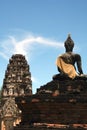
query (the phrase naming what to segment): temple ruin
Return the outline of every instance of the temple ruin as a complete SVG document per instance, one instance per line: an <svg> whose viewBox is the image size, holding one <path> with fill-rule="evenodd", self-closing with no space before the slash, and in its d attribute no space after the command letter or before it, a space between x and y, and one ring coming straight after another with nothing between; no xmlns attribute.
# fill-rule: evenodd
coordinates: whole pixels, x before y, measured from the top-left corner
<svg viewBox="0 0 87 130"><path fill-rule="evenodd" d="M12 130L14 125L15 125L20 122L21 118L21 112L18 108L16 103L15 102L15 97L23 96L28 95L32 95L32 85L30 69L26 59L24 58L26 57L20 54L15 54L17 55L14 55L10 58L9 63L7 66L7 68L5 72L5 77L3 81L2 93L1 108L1 130L10 130L10 129Z"/></svg>
<svg viewBox="0 0 87 130"><path fill-rule="evenodd" d="M77 54L73 55L72 51L73 43L72 45L73 42L70 36L71 35L69 35L66 41L67 49L66 53L62 56L64 56L62 60L65 60L65 62L73 66L76 60L79 70L81 73L80 75L77 75L73 78L71 78L60 70L60 73L54 78L49 82L37 89L37 90L36 94L33 94L29 96L28 95L24 96L16 97L15 101L16 101L17 104L19 109L22 111L22 115L20 124L15 127L14 126L14 130L87 130L87 114L86 116L87 110L87 76L82 74L82 70L80 66L81 66L81 60L79 55ZM66 64L63 64L64 63L60 61L61 65L62 63L66 68ZM72 71L68 72L70 73L72 72L74 68L73 67ZM61 68L63 72L63 68L61 66ZM74 59L74 63L73 61Z"/></svg>
<svg viewBox="0 0 87 130"><path fill-rule="evenodd" d="M25 58L25 56L18 54L14 55L13 55L9 61L9 64L7 65L7 69L5 73L5 77L3 81L2 96L0 116L1 116L1 130L87 130L87 114L86 116L87 110L87 76L82 74L82 70L80 76L76 75L76 77L74 78L67 77L65 74L60 72L59 74L53 77L51 81L43 85L38 88L35 94L32 94L32 85L30 69L28 64ZM66 41L67 43L71 43L72 41L71 37L69 36ZM69 63L73 60L70 58L71 54L71 52L69 52L70 54L68 58L64 60L68 59ZM77 64L80 59L78 60L77 58ZM65 56L67 55L62 55Z"/></svg>

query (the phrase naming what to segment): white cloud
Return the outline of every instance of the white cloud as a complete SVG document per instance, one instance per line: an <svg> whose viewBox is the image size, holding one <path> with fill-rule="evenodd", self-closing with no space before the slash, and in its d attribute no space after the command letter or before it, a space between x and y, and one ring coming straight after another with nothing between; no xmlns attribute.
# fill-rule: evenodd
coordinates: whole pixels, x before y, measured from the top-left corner
<svg viewBox="0 0 87 130"><path fill-rule="evenodd" d="M31 77L32 82L38 82L36 78L35 77Z"/></svg>
<svg viewBox="0 0 87 130"><path fill-rule="evenodd" d="M17 38L13 36L7 36L9 37L1 42L0 43L0 49L1 47L0 52L1 50L0 54L2 57L7 59L9 57L13 54L22 54L24 55L29 59L30 54L31 56L31 52L32 50L33 52L32 47L33 49L35 44L39 45L38 44L52 47L61 48L63 47L63 43L61 42L59 42L45 38L40 36L28 35L27 37L21 40L17 40Z"/></svg>
<svg viewBox="0 0 87 130"><path fill-rule="evenodd" d="M7 56L2 52L0 52L0 55L7 60L8 60L8 56Z"/></svg>
<svg viewBox="0 0 87 130"><path fill-rule="evenodd" d="M63 43L61 42L56 41L49 38L48 39L44 37L32 35L31 34L27 35L27 36L23 38L23 34L22 37L15 36L11 35L7 37L8 38L2 40L1 42L0 40L0 57L5 58L3 59L9 60L10 57L14 54L21 54L25 55L28 61L29 61L31 57L31 53L34 54L35 52L34 50L37 48L35 47L39 45L43 47L43 46L52 47L60 49L63 48ZM34 83L38 84L39 80L38 82L37 78L33 77L31 77L33 83ZM38 51L37 49L36 51Z"/></svg>

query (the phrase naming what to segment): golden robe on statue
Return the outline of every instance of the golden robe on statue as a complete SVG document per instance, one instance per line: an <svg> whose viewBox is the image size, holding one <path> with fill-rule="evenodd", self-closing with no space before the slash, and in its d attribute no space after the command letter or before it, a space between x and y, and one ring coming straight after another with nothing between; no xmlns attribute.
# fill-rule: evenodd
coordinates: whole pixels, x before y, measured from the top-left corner
<svg viewBox="0 0 87 130"><path fill-rule="evenodd" d="M59 56L56 61L56 64L62 72L68 75L68 77L72 78L73 79L78 75L76 71L74 66L71 64L67 63L63 60L61 56Z"/></svg>

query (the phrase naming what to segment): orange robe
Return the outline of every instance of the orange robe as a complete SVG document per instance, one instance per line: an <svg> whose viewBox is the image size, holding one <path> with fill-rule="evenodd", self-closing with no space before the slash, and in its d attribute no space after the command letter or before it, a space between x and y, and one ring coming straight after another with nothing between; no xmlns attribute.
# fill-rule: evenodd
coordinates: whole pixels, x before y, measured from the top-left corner
<svg viewBox="0 0 87 130"><path fill-rule="evenodd" d="M66 63L65 63L61 57L61 56L57 58L56 63L56 64L60 69L61 70L71 78L73 79L78 75L73 65Z"/></svg>

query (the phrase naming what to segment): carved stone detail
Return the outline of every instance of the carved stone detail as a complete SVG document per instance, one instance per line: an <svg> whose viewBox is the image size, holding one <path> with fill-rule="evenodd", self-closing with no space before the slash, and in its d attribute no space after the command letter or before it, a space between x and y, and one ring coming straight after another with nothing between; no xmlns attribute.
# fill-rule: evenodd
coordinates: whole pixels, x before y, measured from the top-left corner
<svg viewBox="0 0 87 130"><path fill-rule="evenodd" d="M27 95L32 95L32 87L31 74L29 70L30 70L29 66L25 58L26 57L20 54L15 54L17 55L13 55L9 61L9 64L7 66L7 70L5 72L5 77L3 81L2 93L1 108L1 112L0 114L3 125L4 123L5 129L6 130L13 130L13 125L15 122L15 124L20 122L20 116L21 112L18 108L16 103L15 102L15 97Z"/></svg>
<svg viewBox="0 0 87 130"><path fill-rule="evenodd" d="M1 114L1 118L8 117L17 117L19 113L19 110L16 104L14 99L10 97L11 98L8 98L2 108Z"/></svg>
<svg viewBox="0 0 87 130"><path fill-rule="evenodd" d="M9 61L9 63L7 67L7 69L5 73L5 77L3 83L2 95L3 97L10 96L14 96L27 95L31 95L32 93L32 88L31 73L29 71L29 66L25 58L25 56L18 54L14 55L13 55Z"/></svg>

